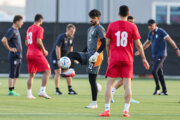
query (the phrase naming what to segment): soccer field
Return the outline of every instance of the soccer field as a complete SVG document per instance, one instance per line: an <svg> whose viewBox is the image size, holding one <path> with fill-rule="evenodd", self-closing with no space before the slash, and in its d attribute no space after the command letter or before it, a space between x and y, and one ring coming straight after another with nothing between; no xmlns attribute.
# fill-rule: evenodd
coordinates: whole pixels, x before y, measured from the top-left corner
<svg viewBox="0 0 180 120"><path fill-rule="evenodd" d="M98 109L85 109L84 106L88 105L91 101L91 96L89 83L88 79L77 79L77 78L73 80L73 87L80 95L67 95L67 87L66 80L62 78L60 87L63 94L62 96L55 96L54 81L51 77L48 83L47 90L48 95L49 95L53 98L49 100L42 98L38 98L37 95L39 91L40 86L41 82L39 77L34 80L33 93L38 99L32 100L28 100L26 97L26 78L20 78L17 82L16 88L16 92L20 93L23 96L17 97L7 96L8 88L7 78L0 78L0 120L61 120L127 120L125 119L134 120L180 120L180 103L177 102L180 101L180 81L174 80L167 80L167 84L169 95L167 96L153 96L152 94L154 91L154 81L150 79L145 80L141 79L136 79L132 81L133 98L141 102L138 104L131 104L130 112L131 116L130 118L123 118L122 116L124 101L123 97L124 91L121 87L116 93L114 98L116 103L111 104L111 117L107 118L97 116L104 110L104 97L106 81L105 79L98 79L98 83L102 85L103 90L98 94Z"/></svg>

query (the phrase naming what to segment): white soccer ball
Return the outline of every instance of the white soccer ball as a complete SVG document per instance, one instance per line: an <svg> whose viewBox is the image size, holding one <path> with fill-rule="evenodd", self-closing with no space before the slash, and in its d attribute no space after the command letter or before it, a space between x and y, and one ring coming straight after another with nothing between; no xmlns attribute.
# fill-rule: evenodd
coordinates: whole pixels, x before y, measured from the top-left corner
<svg viewBox="0 0 180 120"><path fill-rule="evenodd" d="M101 84L97 83L97 88L99 93L102 89L102 88Z"/></svg>
<svg viewBox="0 0 180 120"><path fill-rule="evenodd" d="M61 57L61 58L58 62L59 66L63 69L69 69L69 68L71 64L71 60L67 57Z"/></svg>

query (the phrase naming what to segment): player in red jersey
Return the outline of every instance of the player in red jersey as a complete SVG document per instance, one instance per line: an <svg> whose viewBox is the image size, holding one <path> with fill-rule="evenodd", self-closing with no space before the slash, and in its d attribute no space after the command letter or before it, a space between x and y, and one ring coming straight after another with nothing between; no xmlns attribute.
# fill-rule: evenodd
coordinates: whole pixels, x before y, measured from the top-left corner
<svg viewBox="0 0 180 120"><path fill-rule="evenodd" d="M49 64L46 58L44 57L48 55L48 51L45 48L42 41L43 39L43 34L44 30L41 26L43 21L43 16L39 14L35 15L34 24L29 27L26 34L26 44L28 48L27 52L27 56L28 68L29 77L27 83L27 89L28 87L27 94L27 98L31 99L35 99L35 98L32 94L32 88L33 80L37 71L39 72L43 72L42 81L42 83L38 97L43 97L48 99L52 98L50 97L46 94L46 86L50 76L51 72Z"/></svg>
<svg viewBox="0 0 180 120"><path fill-rule="evenodd" d="M135 45L138 50L139 51L142 58L142 61L146 69L149 69L149 65L144 54L143 48L140 39L141 38L136 25L127 21L127 17L129 16L129 10L128 6L124 5L120 6L119 10L120 20L109 24L108 29L106 35L107 40L106 41L106 47L108 58L108 66L106 74L107 82L106 92L105 97L105 111L99 116L110 116L110 100L112 96L112 88L116 78L122 78L125 92L124 99L125 99L125 103L123 115L125 117L130 117L129 112L130 103L131 95L131 80L133 77L133 40L135 43Z"/></svg>

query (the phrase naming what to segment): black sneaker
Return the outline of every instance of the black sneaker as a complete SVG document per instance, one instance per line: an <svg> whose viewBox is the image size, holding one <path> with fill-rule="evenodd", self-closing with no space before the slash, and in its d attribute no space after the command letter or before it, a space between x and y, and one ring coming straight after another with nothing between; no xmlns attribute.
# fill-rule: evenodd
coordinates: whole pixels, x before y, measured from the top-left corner
<svg viewBox="0 0 180 120"><path fill-rule="evenodd" d="M157 95L160 94L160 89L155 89L154 93L153 94L153 95Z"/></svg>
<svg viewBox="0 0 180 120"><path fill-rule="evenodd" d="M168 92L162 92L160 93L158 94L160 95L168 95Z"/></svg>
<svg viewBox="0 0 180 120"><path fill-rule="evenodd" d="M69 90L68 94L71 95L77 95L77 93L72 89L70 90Z"/></svg>
<svg viewBox="0 0 180 120"><path fill-rule="evenodd" d="M56 91L56 95L62 95L64 94L60 91Z"/></svg>

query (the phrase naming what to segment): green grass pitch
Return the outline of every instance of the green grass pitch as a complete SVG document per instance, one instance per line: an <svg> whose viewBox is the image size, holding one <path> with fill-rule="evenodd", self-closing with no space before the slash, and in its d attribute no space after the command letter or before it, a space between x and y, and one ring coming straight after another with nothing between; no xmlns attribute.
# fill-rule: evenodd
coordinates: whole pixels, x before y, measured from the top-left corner
<svg viewBox="0 0 180 120"><path fill-rule="evenodd" d="M21 78L17 81L16 92L20 93L23 96L17 97L7 96L8 88L7 78L0 78L0 120L180 120L180 103L177 102L180 101L180 81L176 80L166 80L169 94L168 96L153 96L152 94L154 91L154 81L151 79L136 79L132 81L133 98L140 101L140 104L131 104L130 112L131 116L130 118L123 118L122 116L124 101L123 97L124 91L121 87L116 93L114 98L116 103L111 104L111 117L107 118L99 117L98 116L104 109L104 97L106 82L105 78L96 80L101 84L103 89L98 95L98 109L85 109L84 106L88 105L91 101L91 94L90 89L89 82L87 78L82 79L75 78L73 81L73 87L80 95L67 95L67 87L66 80L62 78L60 87L63 94L62 96L55 96L54 80L51 78L48 83L47 90L48 95L49 95L53 98L49 100L42 98L38 98L37 96L40 87L41 81L39 77L34 80L33 91L33 95L37 97L37 100L28 100L26 97L26 82L27 78Z"/></svg>

